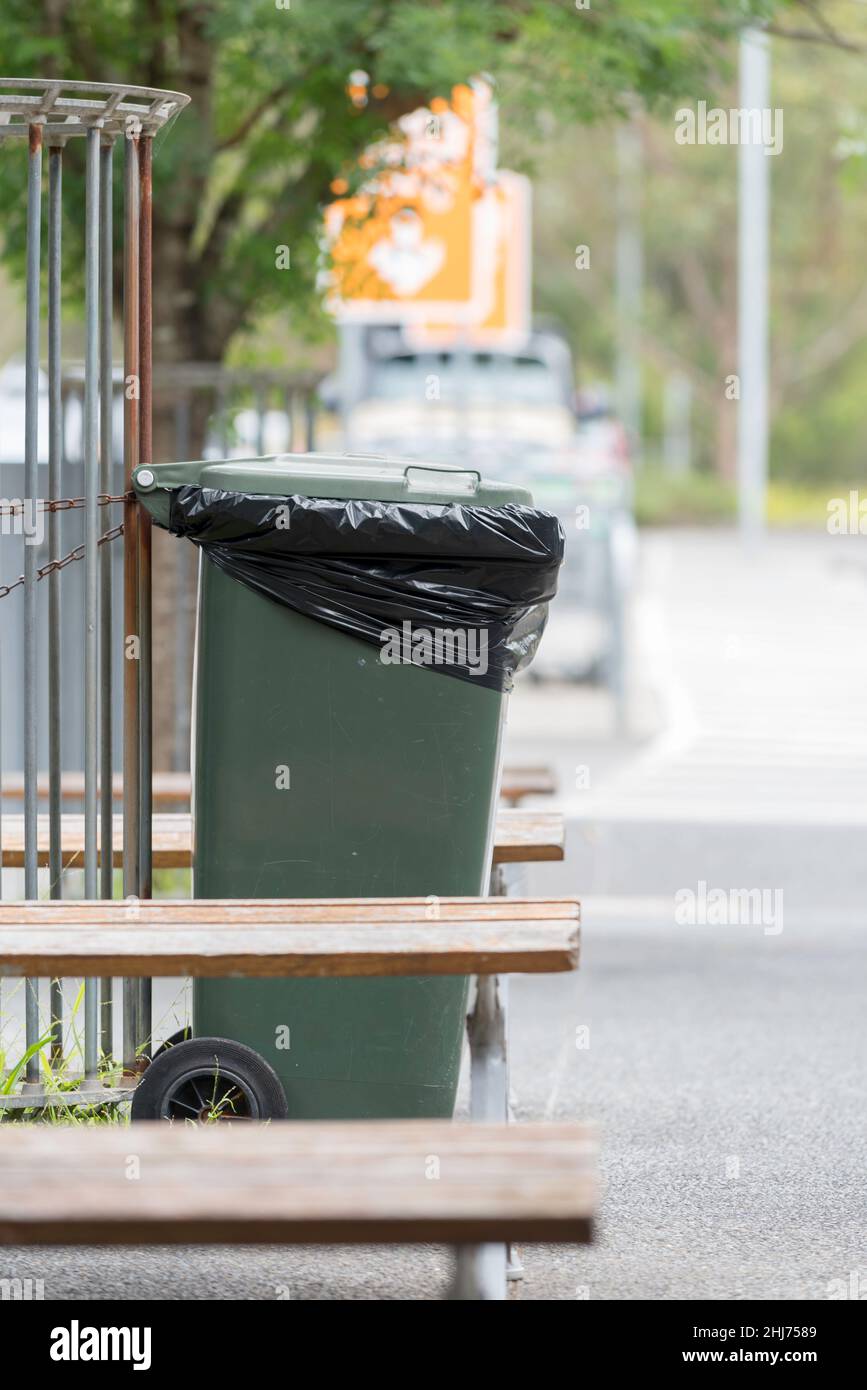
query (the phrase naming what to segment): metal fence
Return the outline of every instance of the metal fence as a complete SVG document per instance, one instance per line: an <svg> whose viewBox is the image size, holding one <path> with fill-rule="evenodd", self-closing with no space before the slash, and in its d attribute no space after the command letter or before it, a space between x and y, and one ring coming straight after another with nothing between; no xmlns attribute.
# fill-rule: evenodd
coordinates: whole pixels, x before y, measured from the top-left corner
<svg viewBox="0 0 867 1390"><path fill-rule="evenodd" d="M167 365L153 364L154 391L171 420L169 435L162 440L164 452L156 461L178 461L201 456L217 458L315 450L321 373L255 368L229 368L213 363L186 363ZM172 720L172 768L185 771L189 766L191 710L191 655L193 646L196 579L195 558L189 547L176 546L175 555L177 604L174 625L173 693L170 699L164 694L161 718ZM84 400L84 363L66 365L62 376L63 444L68 468L74 473L82 467ZM70 730L66 735L67 767L82 767L78 736L80 722L70 715ZM114 420L119 428L123 412L123 370L117 365L113 372ZM81 598L76 588L63 597L76 621ZM8 711L6 749L13 747L17 710ZM122 489L122 456L116 451L114 489ZM119 737L119 711L115 709L115 727Z"/></svg>
<svg viewBox="0 0 867 1390"><path fill-rule="evenodd" d="M243 452L303 452L315 449L319 374L255 369L227 369L214 364L185 364L163 367L153 364L154 391L172 413L171 459L189 459L204 439L204 454L222 458ZM77 771L83 767L84 745L83 647L77 639L84 625L84 566L73 564L66 568L62 584L62 621L58 646L62 653L63 698L60 703L60 740L63 768ZM188 670L195 581L193 557L185 547L177 547L178 591L183 607L177 626L174 763L179 770L189 766L190 692ZM61 424L59 453L63 490L71 500L84 494L84 363L64 363L61 374ZM23 687L7 675L3 691L3 717L0 732L0 766L20 773L24 722ZM110 495L122 494L124 483L123 440L123 365L115 362L112 372L112 421L104 423L101 435L112 443L106 488ZM12 442L0 464L0 499L25 497L24 461L13 457L19 401L15 391L6 390L0 373L0 416L12 421ZM27 538L11 517L0 517L0 582L22 573ZM111 679L106 683L112 699L111 720L112 762L118 767L122 752L122 644L110 643ZM83 508L62 508L48 515L57 533L55 550L63 556L84 543ZM47 477L48 392L45 372L40 375L40 496L58 495ZM1 610L4 642L9 653L22 651L22 605L14 601ZM37 587L37 630L47 631L49 599L60 604L60 586L46 581ZM111 567L111 591L120 593L123 582L122 548L109 545L101 562ZM48 689L48 649L42 643L37 652L37 688ZM38 732L38 763L42 769L48 766L48 730L43 720ZM35 549L40 566L48 560L52 537L48 533ZM6 812L18 809L17 794L3 802ZM204 435L192 428L196 415L205 420Z"/></svg>
<svg viewBox="0 0 867 1390"><path fill-rule="evenodd" d="M26 311L24 464L21 493L3 503L4 536L17 528L23 545L22 573L0 585L4 627L0 661L4 678L21 671L24 828L24 897L39 897L39 740L47 753L49 893L55 899L63 894L61 819L62 714L70 672L61 662L61 640L70 623L63 609L63 574L81 560L82 620L75 640L80 650L85 898L112 897L112 774L117 751L112 702L119 671L123 695L121 758L123 770L123 891L126 896L151 896L150 798L151 700L150 639L150 523L130 492L133 469L152 456L152 168L154 137L189 103L183 94L119 84L4 79L0 81L0 157L15 160L17 146L26 146ZM64 154L70 139L85 142L85 358L82 383L82 461L77 477L64 464L62 342ZM47 1015L43 1015L40 980L25 980L25 1046L22 1096L0 1098L38 1104L43 1091L41 1054L47 1046L54 1064L62 1063L64 996L61 981L49 985ZM123 361L122 485L116 492L112 376L113 266L112 187L115 150L123 148ZM83 1072L65 1099L109 1094L98 1084L101 1059L113 1056L113 981L84 981ZM150 1032L150 983L130 979L122 990L122 1066L128 1077L135 1073ZM47 468L40 469L39 407L42 278L47 284ZM80 512L83 539L65 552L64 516ZM16 662L5 615L20 593L21 611L15 634L21 663ZM110 543L122 535L123 611L114 600L118 565ZM48 561L39 566L38 538L47 519ZM47 154L47 246L43 248L43 187Z"/></svg>

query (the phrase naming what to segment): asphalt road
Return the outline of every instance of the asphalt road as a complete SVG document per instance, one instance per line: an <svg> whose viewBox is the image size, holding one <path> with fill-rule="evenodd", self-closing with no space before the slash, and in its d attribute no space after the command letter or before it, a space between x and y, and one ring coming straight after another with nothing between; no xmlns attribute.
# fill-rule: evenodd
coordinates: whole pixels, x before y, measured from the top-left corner
<svg viewBox="0 0 867 1390"><path fill-rule="evenodd" d="M636 618L632 735L615 737L603 696L566 687L524 686L515 699L509 732L511 757L555 760L570 826L567 863L534 870L526 886L541 893L578 892L584 901L583 961L576 976L515 979L512 988L512 1082L519 1118L580 1118L598 1125L605 1187L597 1241L592 1248L525 1247L525 1278L511 1290L518 1299L821 1299L856 1271L867 1291L864 1217L867 1205L865 970L863 821L867 802L867 589L856 564L829 539L781 538L760 557L745 557L732 538L682 535L646 540ZM420 1299L441 1297L451 1272L449 1252L435 1249L4 1251L0 1276L44 1278L46 1297L212 1299ZM704 882L725 892L765 891L769 913L719 925L677 922L675 896Z"/></svg>

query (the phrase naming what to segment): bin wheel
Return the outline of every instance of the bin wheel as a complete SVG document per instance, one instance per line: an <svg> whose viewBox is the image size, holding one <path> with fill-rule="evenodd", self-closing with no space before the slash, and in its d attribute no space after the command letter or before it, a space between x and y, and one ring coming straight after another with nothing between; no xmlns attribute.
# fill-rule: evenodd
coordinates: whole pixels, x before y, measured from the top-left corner
<svg viewBox="0 0 867 1390"><path fill-rule="evenodd" d="M189 1039L171 1046L151 1063L134 1091L131 1108L131 1120L162 1120L201 1123L221 1121L288 1119L288 1108L282 1084L271 1066L253 1049L232 1040L212 1037Z"/></svg>
<svg viewBox="0 0 867 1390"><path fill-rule="evenodd" d="M191 1027L187 1025L174 1033L169 1037L157 1048L152 1057L152 1061L179 1044L190 1039L192 1035Z"/></svg>

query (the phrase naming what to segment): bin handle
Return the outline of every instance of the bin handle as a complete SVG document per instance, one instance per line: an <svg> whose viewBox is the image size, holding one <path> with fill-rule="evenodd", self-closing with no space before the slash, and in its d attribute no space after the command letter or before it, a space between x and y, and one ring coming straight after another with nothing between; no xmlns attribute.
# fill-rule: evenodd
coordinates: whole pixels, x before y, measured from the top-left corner
<svg viewBox="0 0 867 1390"><path fill-rule="evenodd" d="M404 470L404 476L408 484L412 487L412 480L410 476L413 473L434 473L440 475L445 475L451 478L464 476L473 480L472 485L468 490L473 492L477 491L482 481L480 471L473 469L457 469L446 466L442 466L423 464L408 464Z"/></svg>

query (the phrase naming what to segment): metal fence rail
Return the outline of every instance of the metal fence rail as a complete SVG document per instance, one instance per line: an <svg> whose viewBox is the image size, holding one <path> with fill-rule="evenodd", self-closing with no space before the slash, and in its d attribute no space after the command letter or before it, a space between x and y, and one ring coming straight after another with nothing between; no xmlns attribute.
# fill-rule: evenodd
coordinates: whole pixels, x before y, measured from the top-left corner
<svg viewBox="0 0 867 1390"><path fill-rule="evenodd" d="M0 157L16 159L15 143L26 143L27 172L25 446L23 490L18 516L48 516L48 565L38 567L38 531L24 537L23 578L0 589L0 601L22 589L23 758L25 835L24 894L29 900L39 897L37 848L38 766L42 653L47 646L47 708L50 840L49 893L61 898L62 635L61 573L73 560L84 559L83 629L76 638L83 651L84 884L87 898L113 894L110 855L99 870L98 842L110 843L112 750L112 649L119 639L137 646L123 663L124 894L146 897L150 892L150 670L149 659L150 567L149 530L130 491L132 471L151 451L151 177L154 136L189 103L185 95L136 86L0 78ZM85 141L85 360L83 370L83 498L84 539L68 556L61 553L60 496L65 482L61 320L64 150L71 139ZM112 152L119 141L124 149L123 296L125 403L123 437L124 481L121 497L112 496ZM41 1053L48 1044L53 1064L62 1064L64 995L60 981L50 983L47 1031L43 1031L39 980L25 981L25 1068L21 1096L0 1096L0 1103L44 1100ZM112 1060L112 981L91 979L84 984L83 1072L78 1088L64 1095L66 1102L94 1094L101 1059ZM48 371L48 442L47 501L40 486L40 354L44 150L48 154L47 285ZM123 1071L134 1074L151 1032L148 982L128 981L124 987ZM112 568L107 541L123 534L123 632L118 635L112 603ZM123 506L123 523L100 536L100 506ZM36 587L44 577L48 586L47 626L42 625ZM2 650L2 673L12 670L11 654Z"/></svg>
<svg viewBox="0 0 867 1390"><path fill-rule="evenodd" d="M192 424L196 414L205 419L203 455L223 458L231 457L234 451L249 449L259 455L275 452L308 452L316 449L316 427L319 408L318 389L323 373L259 368L230 368L217 363L183 363L153 366L153 384L163 402L174 410L174 460L197 457L193 444L196 434ZM83 362L67 362L61 378L66 456L72 461L80 460L85 366ZM103 380L113 379L115 417L123 400L123 371L118 364L110 374L110 363L103 373ZM282 421L279 440L272 437L275 415Z"/></svg>

